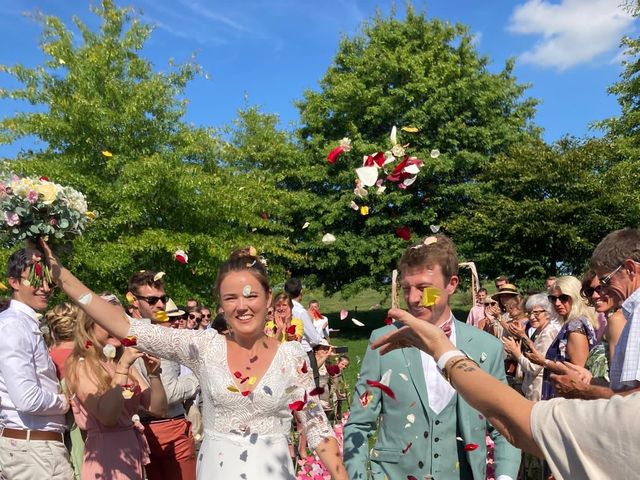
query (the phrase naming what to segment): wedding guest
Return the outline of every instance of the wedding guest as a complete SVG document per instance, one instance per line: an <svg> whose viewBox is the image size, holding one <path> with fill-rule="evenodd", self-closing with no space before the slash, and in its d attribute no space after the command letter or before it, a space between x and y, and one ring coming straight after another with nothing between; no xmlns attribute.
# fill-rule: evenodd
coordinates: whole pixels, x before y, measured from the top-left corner
<svg viewBox="0 0 640 480"><path fill-rule="evenodd" d="M75 326L74 348L65 365L65 383L70 396L76 423L86 434L81 479L106 478L117 480L144 480L144 465L149 463L149 447L137 414L140 407L153 414L160 416L166 415L167 401L164 389L159 377L160 360L144 355L133 347L124 348L120 340L113 337L83 312L79 310ZM149 383L133 363L139 358L143 358ZM121 305L114 296L110 296L113 305Z"/></svg>
<svg viewBox="0 0 640 480"><path fill-rule="evenodd" d="M186 480L195 480L196 472L195 443L191 429L185 415L184 402L194 397L199 390L199 383L194 375L180 377L180 364L166 359L162 359L160 378L165 389L168 403L168 412L166 418L143 417L142 422L145 426L145 433L151 450L150 457L151 462L146 468L146 473L149 480L177 479ZM165 284L162 278L156 279L156 271L147 270L133 274L128 283L128 290L133 298L133 318L151 319L153 323L170 328L170 322L163 321L163 316L157 314L164 311L168 299L165 290Z"/></svg>
<svg viewBox="0 0 640 480"><path fill-rule="evenodd" d="M293 304L291 298L285 293L280 293L274 297L271 307L273 310L273 320L268 320L265 324L265 332L268 336L278 338L281 342L292 341L296 341L301 342L303 337L304 329L302 320L298 318L293 318Z"/></svg>
<svg viewBox="0 0 640 480"><path fill-rule="evenodd" d="M41 252L30 248L22 248L10 255L7 264L8 283L11 290L11 301L9 307L0 314L0 425L0 476L8 480L19 479L46 479L50 478L70 480L75 477L64 442L64 434L66 426L65 414L69 408L69 403L60 388L55 365L51 359L36 313L45 311L55 285L50 285L44 276L39 277L40 282L35 284L28 279L36 264L42 273Z"/></svg>
<svg viewBox="0 0 640 480"><path fill-rule="evenodd" d="M308 310L307 310L320 337L325 339L329 338L329 329L328 318L321 314L319 307L319 302L316 300L311 300L308 304Z"/></svg>
<svg viewBox="0 0 640 480"><path fill-rule="evenodd" d="M554 276L550 276L546 279L545 284L547 291L551 290L553 287L557 279L558 278Z"/></svg>
<svg viewBox="0 0 640 480"><path fill-rule="evenodd" d="M225 313L218 313L215 318L211 325L212 325L213 330L214 328L218 333L223 334L227 334L228 332L228 325L225 319L224 314Z"/></svg>
<svg viewBox="0 0 640 480"><path fill-rule="evenodd" d="M496 290L497 291L498 291L505 285L509 283L509 279L505 276L499 276L495 279L494 283Z"/></svg>
<svg viewBox="0 0 640 480"><path fill-rule="evenodd" d="M537 351L544 355L558 333L559 329L556 323L552 321L557 315L555 310L549 301L546 294L537 294L529 297L526 303L526 308L529 313L530 324L534 331L530 338ZM523 331L518 337L512 336L503 338L505 349L518 363L523 374L522 392L526 398L532 401L541 400L543 367L530 361L522 354L523 348L529 348L526 344L522 347L522 342L526 343L527 337Z"/></svg>
<svg viewBox="0 0 640 480"><path fill-rule="evenodd" d="M544 367L542 393L542 399L555 398L556 394L549 376L553 373L563 373L556 369L554 362L561 363L567 361L581 367L585 365L589 352L596 344L596 337L594 328L597 324L595 312L592 308L588 306L580 294L581 282L574 276L563 276L557 279L553 287L549 292L548 298L562 322L562 325L556 337L547 350L546 354L540 353L530 341L531 351L525 354L529 360Z"/></svg>
<svg viewBox="0 0 640 480"><path fill-rule="evenodd" d="M198 328L201 330L205 330L209 328L210 328L211 320L211 311L209 308L205 307L201 307L200 310L202 317Z"/></svg>
<svg viewBox="0 0 640 480"><path fill-rule="evenodd" d="M198 306L197 308L191 309L188 313L186 324L186 328L191 330L195 330L199 329L199 325L202 318L202 315Z"/></svg>
<svg viewBox="0 0 640 480"><path fill-rule="evenodd" d="M189 298L187 301L187 310L190 311L199 307L199 304L197 300L193 298Z"/></svg>
<svg viewBox="0 0 640 480"><path fill-rule="evenodd" d="M44 317L45 324L49 326L52 344L49 351L56 368L57 376L64 390L66 388L64 384L65 362L72 352L74 345L75 328L80 311L74 303L63 303L56 306L47 312ZM69 422L65 436L65 443L70 452L70 457L76 479L80 480L83 461L84 447L84 440L80 429L75 422Z"/></svg>
<svg viewBox="0 0 640 480"><path fill-rule="evenodd" d="M319 344L321 337L315 328L312 320L305 308L300 303L303 297L303 286L300 279L292 277L285 282L284 290L288 294L292 301L292 314L293 318L298 318L302 320L304 329L303 336L301 342L303 349L307 354L309 358L309 363L312 369L316 387L319 387L319 375L318 368L315 357L313 353L313 347Z"/></svg>
<svg viewBox="0 0 640 480"><path fill-rule="evenodd" d="M344 430L344 459L351 479L366 479L370 469L372 478L406 479L410 478L485 479L486 451L485 431L489 433L495 444L496 477L503 479L515 479L520 465L520 452L509 444L486 419L459 397L438 372L434 359L414 348L402 348L383 356L370 345L365 355L351 405L350 416ZM458 258L454 244L448 237L438 234L407 249L399 260L400 283L408 310L423 322L445 330L455 344L480 361L481 368L505 383L502 343L476 328L456 320L449 306L449 299L458 286ZM439 291L434 304L427 306L422 305L423 292L428 286ZM373 331L370 340L371 344L397 327L390 325ZM372 449L369 444L369 439L374 433L377 437ZM465 444L474 444L474 451L463 448Z"/></svg>
<svg viewBox="0 0 640 480"><path fill-rule="evenodd" d="M467 317L466 323L473 326L478 327L480 323L485 317L485 308L484 301L488 294L488 290L484 288L480 288L477 292L476 297L476 303L471 309Z"/></svg>

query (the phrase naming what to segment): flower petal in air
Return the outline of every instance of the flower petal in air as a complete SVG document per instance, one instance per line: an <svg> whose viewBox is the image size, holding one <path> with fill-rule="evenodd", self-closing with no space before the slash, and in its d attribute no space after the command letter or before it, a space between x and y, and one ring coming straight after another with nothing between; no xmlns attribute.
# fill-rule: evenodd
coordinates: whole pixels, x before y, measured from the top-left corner
<svg viewBox="0 0 640 480"><path fill-rule="evenodd" d="M418 176L413 176L413 177L405 179L402 183L401 186L405 188L411 185L416 181L417 177Z"/></svg>
<svg viewBox="0 0 640 480"><path fill-rule="evenodd" d="M430 157L436 159L434 158L438 158L440 155L440 151L437 149L433 149L430 153Z"/></svg>
<svg viewBox="0 0 640 480"><path fill-rule="evenodd" d="M436 287L426 287L423 291L421 302L421 306L425 307L429 307L434 306L441 294L441 290Z"/></svg>
<svg viewBox="0 0 640 480"><path fill-rule="evenodd" d="M365 156L363 158L363 167L371 167L376 166L380 168L385 164L386 160L385 152L379 151L374 154Z"/></svg>
<svg viewBox="0 0 640 480"><path fill-rule="evenodd" d="M326 158L327 158L328 163L332 164L336 164L335 163L341 154L345 151L343 147L339 146L337 147L336 147L330 151Z"/></svg>
<svg viewBox="0 0 640 480"><path fill-rule="evenodd" d="M414 175L416 175L418 174L420 170L419 166L415 164L411 164L404 168L404 172Z"/></svg>
<svg viewBox="0 0 640 480"><path fill-rule="evenodd" d="M369 166L367 167L360 167L355 170L357 175L363 186L367 187L371 187L375 185L378 179L378 168L374 166Z"/></svg>
<svg viewBox="0 0 640 480"><path fill-rule="evenodd" d="M153 278L154 282L156 282L163 278L165 276L165 272L161 271L155 274Z"/></svg>
<svg viewBox="0 0 640 480"><path fill-rule="evenodd" d="M406 241L410 241L411 239L411 232L410 228L406 226L404 226L396 228L395 233L398 237Z"/></svg>
<svg viewBox="0 0 640 480"><path fill-rule="evenodd" d="M464 450L467 451L472 451L476 450L479 446L478 444L471 443L464 445Z"/></svg>
<svg viewBox="0 0 640 480"><path fill-rule="evenodd" d="M351 319L351 321L357 326L362 327L366 326L362 322L354 318Z"/></svg>
<svg viewBox="0 0 640 480"><path fill-rule="evenodd" d="M397 145L397 129L395 125L392 128L390 136L390 140L393 146Z"/></svg>
<svg viewBox="0 0 640 480"><path fill-rule="evenodd" d="M410 126L404 126L400 128L402 131L410 133L416 133L420 130L416 127Z"/></svg>
<svg viewBox="0 0 640 480"><path fill-rule="evenodd" d="M360 214L363 216L365 216L369 214L369 207L367 206L364 206L360 207Z"/></svg>
<svg viewBox="0 0 640 480"><path fill-rule="evenodd" d="M169 317L165 311L157 311L155 314L155 319L157 322L164 323L168 321L169 321Z"/></svg>
<svg viewBox="0 0 640 480"><path fill-rule="evenodd" d="M441 227L439 226L441 225L430 225L430 229L434 234L439 232Z"/></svg>
<svg viewBox="0 0 640 480"><path fill-rule="evenodd" d="M294 402L288 404L290 410L293 411L300 411L304 410L305 402L301 400L298 400Z"/></svg>
<svg viewBox="0 0 640 480"><path fill-rule="evenodd" d="M342 309L340 312L340 320L345 320L347 318L348 314L348 310Z"/></svg>
<svg viewBox="0 0 640 480"><path fill-rule="evenodd" d="M350 206L354 211L356 211L360 208L359 207L355 201L351 201Z"/></svg>
<svg viewBox="0 0 640 480"><path fill-rule="evenodd" d="M322 238L322 243L326 244L330 244L335 242L336 241L336 237L333 235L329 233L326 233Z"/></svg>
<svg viewBox="0 0 640 480"><path fill-rule="evenodd" d="M183 250L176 250L174 254L174 259L179 262L179 263L184 264L188 263L188 257L185 251Z"/></svg>
<svg viewBox="0 0 640 480"><path fill-rule="evenodd" d="M394 400L396 399L395 395L393 391L389 386L385 385L379 381L371 380L366 380L366 384L374 388L377 388Z"/></svg>
<svg viewBox="0 0 640 480"><path fill-rule="evenodd" d="M364 393L359 396L359 400L362 407L366 408L372 399L373 395L370 391L366 390Z"/></svg>
<svg viewBox="0 0 640 480"><path fill-rule="evenodd" d="M106 157L112 157L113 155L110 151L106 150L102 150L104 151L101 151L102 155Z"/></svg>
<svg viewBox="0 0 640 480"><path fill-rule="evenodd" d="M326 390L322 387L317 387L315 388L309 392L310 397L311 396L315 396L323 394L325 391Z"/></svg>
<svg viewBox="0 0 640 480"><path fill-rule="evenodd" d="M310 224L309 222L306 222L302 225L301 229L302 228L303 230L308 228Z"/></svg>
<svg viewBox="0 0 640 480"><path fill-rule="evenodd" d="M137 345L137 337L133 336L128 336L122 339L121 338L121 342L122 346L127 347L131 347Z"/></svg>

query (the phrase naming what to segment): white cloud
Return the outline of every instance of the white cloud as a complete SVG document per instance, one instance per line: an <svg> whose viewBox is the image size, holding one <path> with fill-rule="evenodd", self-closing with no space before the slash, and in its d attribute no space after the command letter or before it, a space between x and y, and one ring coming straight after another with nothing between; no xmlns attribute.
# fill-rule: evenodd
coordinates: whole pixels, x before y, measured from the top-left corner
<svg viewBox="0 0 640 480"><path fill-rule="evenodd" d="M615 49L619 44L621 38L630 28L634 20L631 15L620 6L621 0L561 0L559 4L544 0L527 0L524 4L517 6L512 14L508 28L512 33L538 35L542 37L531 49L519 56L522 62L546 67L555 68L561 71L592 60L597 56Z"/></svg>

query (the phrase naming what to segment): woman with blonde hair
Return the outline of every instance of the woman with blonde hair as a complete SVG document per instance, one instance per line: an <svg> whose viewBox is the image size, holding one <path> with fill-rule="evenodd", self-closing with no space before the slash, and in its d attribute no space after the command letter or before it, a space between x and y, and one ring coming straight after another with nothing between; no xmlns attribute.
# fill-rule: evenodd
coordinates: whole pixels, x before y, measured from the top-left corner
<svg viewBox="0 0 640 480"><path fill-rule="evenodd" d="M595 331L599 323L594 309L588 306L581 294L582 283L575 276L563 276L558 278L550 290L548 297L562 323L560 330L548 349L545 355L537 350L531 341L528 342L531 352L525 354L530 361L544 367L542 391L542 400L555 397L556 393L549 378L551 373L563 373L556 369L553 362L569 362L580 367L584 367L590 351L597 343Z"/></svg>
<svg viewBox="0 0 640 480"><path fill-rule="evenodd" d="M140 406L154 415L162 416L166 413L167 403L165 392L159 377L159 360L151 358L131 346L125 346L87 315L82 313L77 317L73 350L65 365L65 379L75 420L79 427L87 433L82 468L82 478L108 478L118 480L142 480L144 476L143 465L149 462L148 447L137 413ZM149 379L149 384L134 365L135 360L143 357ZM111 303L119 304L116 297L111 294L102 297Z"/></svg>
<svg viewBox="0 0 640 480"><path fill-rule="evenodd" d="M274 297L272 302L273 314L274 319L266 322L265 327L265 332L268 336L278 338L281 342L290 341L300 341L304 332L304 325L302 320L297 318L292 318L292 314L293 304L291 299L287 293L280 293Z"/></svg>

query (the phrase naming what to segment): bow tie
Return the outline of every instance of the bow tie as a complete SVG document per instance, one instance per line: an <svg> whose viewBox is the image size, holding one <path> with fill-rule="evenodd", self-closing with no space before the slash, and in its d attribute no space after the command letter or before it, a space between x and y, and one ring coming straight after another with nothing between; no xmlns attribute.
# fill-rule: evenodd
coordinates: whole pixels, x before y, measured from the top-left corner
<svg viewBox="0 0 640 480"><path fill-rule="evenodd" d="M446 335L449 339L451 335L452 325L452 320L451 318L448 320L439 326L440 327Z"/></svg>

